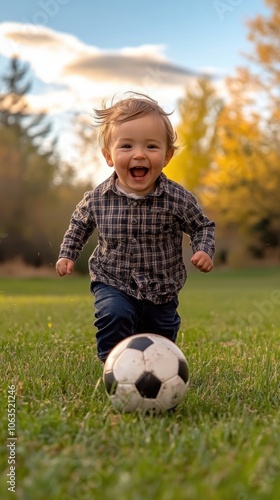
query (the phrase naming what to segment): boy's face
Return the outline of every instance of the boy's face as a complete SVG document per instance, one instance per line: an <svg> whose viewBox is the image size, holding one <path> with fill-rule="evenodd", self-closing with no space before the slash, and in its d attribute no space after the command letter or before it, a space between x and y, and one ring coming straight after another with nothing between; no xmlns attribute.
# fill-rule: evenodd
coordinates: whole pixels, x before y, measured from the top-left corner
<svg viewBox="0 0 280 500"><path fill-rule="evenodd" d="M167 140L165 127L161 119L156 115L149 113L133 120L121 123L113 126L111 131L108 150L102 151L108 165L114 167L117 174L120 185L127 193L134 193L140 196L147 194L155 189L156 180L173 155L174 151L172 150L167 151Z"/></svg>

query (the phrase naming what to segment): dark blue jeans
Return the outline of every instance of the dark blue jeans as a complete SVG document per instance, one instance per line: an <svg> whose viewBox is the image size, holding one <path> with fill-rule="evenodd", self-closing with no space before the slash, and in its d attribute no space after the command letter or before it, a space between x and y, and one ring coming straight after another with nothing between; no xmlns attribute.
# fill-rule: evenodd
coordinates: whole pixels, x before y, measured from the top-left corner
<svg viewBox="0 0 280 500"><path fill-rule="evenodd" d="M97 337L97 348L98 356L101 361L105 361L109 353L119 342L128 337L138 333L155 333L166 337L175 342L180 325L180 317L177 311L178 303L178 299L174 299L164 304L157 305L147 300L139 300L115 288L99 282L91 284L91 291L95 297L95 316L96 320L94 324L97 328L96 339Z"/></svg>

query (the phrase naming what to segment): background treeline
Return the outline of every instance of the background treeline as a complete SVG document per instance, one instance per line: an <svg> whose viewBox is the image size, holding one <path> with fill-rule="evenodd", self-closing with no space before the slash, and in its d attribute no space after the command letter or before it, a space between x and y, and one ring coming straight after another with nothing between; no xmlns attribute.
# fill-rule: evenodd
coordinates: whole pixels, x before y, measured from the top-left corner
<svg viewBox="0 0 280 500"><path fill-rule="evenodd" d="M92 188L91 184L77 181L73 166L64 163L60 158L57 146L57 137L55 137L49 120L45 114L34 115L29 112L27 96L31 86L28 76L28 66L17 58L13 58L7 71L2 77L2 90L0 97L0 263L20 258L27 264L38 267L53 264L56 260L62 237L68 225L70 215L85 191ZM84 130L76 129L79 136L79 144L84 141L84 150L88 146L87 125ZM77 266L77 270L85 270L90 248L84 254Z"/></svg>
<svg viewBox="0 0 280 500"><path fill-rule="evenodd" d="M237 68L234 76L226 80L227 98L222 102L210 83L202 80L197 82L195 88L188 90L185 99L179 103L181 122L177 132L184 149L179 156L173 159L166 171L176 180L193 189L217 223L217 261L233 265L246 265L266 260L280 263L280 66L280 2L276 0L265 0L271 12L267 17L258 16L248 23L248 37L253 48L247 58L251 64L247 67Z"/></svg>
<svg viewBox="0 0 280 500"><path fill-rule="evenodd" d="M237 68L235 74L226 81L226 99L221 99L214 84L207 79L194 80L186 91L185 98L178 102L180 121L177 132L181 148L180 153L174 157L165 171L167 175L194 192L209 214L217 222L217 254L216 263L234 266L280 261L280 45L279 41L280 21L280 5L278 0L265 0L271 11L267 18L259 16L248 23L248 37L252 44L251 54L247 56L251 64L242 68ZM75 166L62 162L57 145L57 136L51 126L49 118L43 114L31 114L28 105L28 96L31 86L28 76L28 65L14 57L10 63L10 67L1 75L0 100L0 263L20 257L24 262L37 266L53 264L56 260L62 236L68 224L71 212L86 190L93 186L80 181L75 174ZM90 128L79 116L75 118L78 125L74 131L77 135L82 164L87 160L94 170L95 157L99 148L95 130ZM93 246L88 245L76 268L86 272L88 256Z"/></svg>

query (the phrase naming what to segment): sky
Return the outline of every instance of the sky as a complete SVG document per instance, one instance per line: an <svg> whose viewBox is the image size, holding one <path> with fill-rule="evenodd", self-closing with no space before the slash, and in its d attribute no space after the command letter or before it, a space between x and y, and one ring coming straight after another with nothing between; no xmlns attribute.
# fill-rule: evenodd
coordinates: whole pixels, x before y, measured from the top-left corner
<svg viewBox="0 0 280 500"><path fill-rule="evenodd" d="M168 111L175 110L173 120L178 120L176 105L196 75L210 75L221 93L224 89L223 83L226 76L234 73L236 67L247 63L242 53L251 51L251 47L247 39L248 29L245 22L259 14L266 15L268 11L263 0L78 0L11 0L1 2L0 13L0 77L7 68L8 59L15 53L30 64L33 85L29 101L34 112L46 111L60 130L67 129L67 120L72 112L84 112L90 116L94 106L99 106L103 97L111 98L115 94L122 95L125 91L132 90L146 93L157 100ZM67 131L60 141L66 150Z"/></svg>

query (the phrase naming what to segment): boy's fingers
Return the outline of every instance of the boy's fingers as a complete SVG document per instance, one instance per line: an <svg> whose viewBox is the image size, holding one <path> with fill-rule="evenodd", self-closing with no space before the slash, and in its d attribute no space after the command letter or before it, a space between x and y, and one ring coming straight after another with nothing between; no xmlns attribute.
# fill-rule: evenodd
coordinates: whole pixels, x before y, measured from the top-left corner
<svg viewBox="0 0 280 500"><path fill-rule="evenodd" d="M65 276L65 274L71 274L73 270L74 264L74 262L70 260L66 259L61 259L63 260L58 261L56 265L56 269L57 273L60 277Z"/></svg>
<svg viewBox="0 0 280 500"><path fill-rule="evenodd" d="M191 259L192 264L196 267L202 272L209 272L211 271L213 267L213 263L211 259L203 253L203 254L196 253Z"/></svg>
<svg viewBox="0 0 280 500"><path fill-rule="evenodd" d="M66 270L67 274L71 274L73 269L74 265L73 261L68 261L67 264Z"/></svg>

